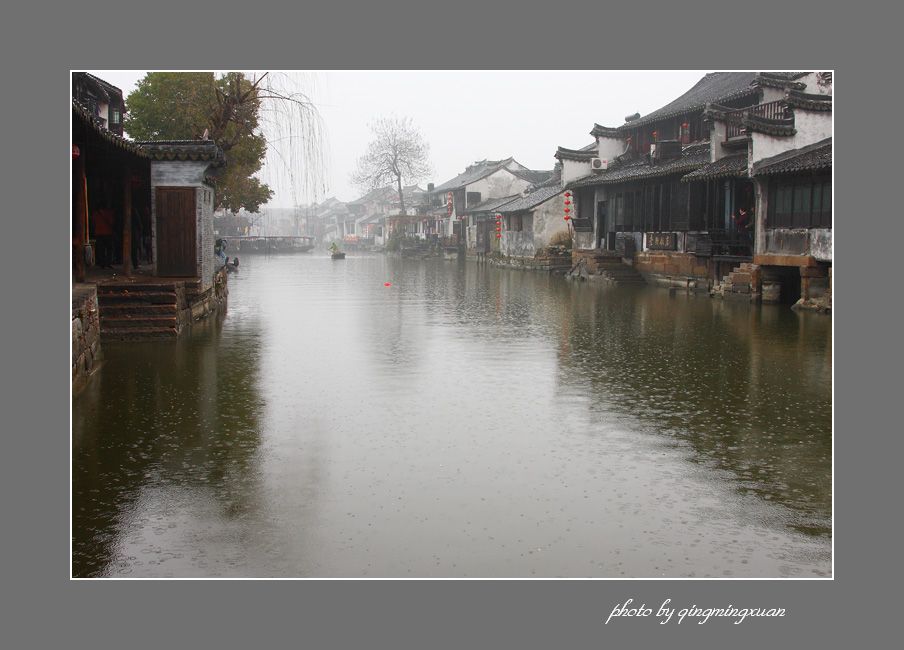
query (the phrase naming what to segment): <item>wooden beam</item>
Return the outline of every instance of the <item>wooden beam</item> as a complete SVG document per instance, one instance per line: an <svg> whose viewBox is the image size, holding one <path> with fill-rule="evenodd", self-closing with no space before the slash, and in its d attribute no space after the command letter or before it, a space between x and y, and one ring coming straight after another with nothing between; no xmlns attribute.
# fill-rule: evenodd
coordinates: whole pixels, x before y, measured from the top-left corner
<svg viewBox="0 0 904 650"><path fill-rule="evenodd" d="M86 227L87 217L87 202L84 152L83 150L75 161L75 175L74 182L76 186L76 196L73 208L75 220L73 243L75 262L74 278L76 282L85 282L86 277L85 258L85 245L87 237Z"/></svg>
<svg viewBox="0 0 904 650"><path fill-rule="evenodd" d="M132 236L131 221L132 213L131 168L126 165L123 170L123 201L122 212L123 216L122 229L122 248L123 274L127 277L131 276L133 271L131 255L132 249Z"/></svg>

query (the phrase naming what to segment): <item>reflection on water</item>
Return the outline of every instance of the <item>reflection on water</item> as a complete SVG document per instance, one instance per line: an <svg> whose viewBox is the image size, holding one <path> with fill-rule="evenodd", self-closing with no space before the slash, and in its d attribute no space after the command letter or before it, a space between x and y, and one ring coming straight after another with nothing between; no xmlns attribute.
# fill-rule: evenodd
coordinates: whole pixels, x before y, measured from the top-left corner
<svg viewBox="0 0 904 650"><path fill-rule="evenodd" d="M654 289L609 288L569 283L558 277L475 266L356 255L340 262L316 255L244 259L241 272L230 278L229 314L175 343L106 344L104 366L73 404L73 573L77 576L640 576L827 576L831 570L831 320L825 316L683 296Z"/></svg>

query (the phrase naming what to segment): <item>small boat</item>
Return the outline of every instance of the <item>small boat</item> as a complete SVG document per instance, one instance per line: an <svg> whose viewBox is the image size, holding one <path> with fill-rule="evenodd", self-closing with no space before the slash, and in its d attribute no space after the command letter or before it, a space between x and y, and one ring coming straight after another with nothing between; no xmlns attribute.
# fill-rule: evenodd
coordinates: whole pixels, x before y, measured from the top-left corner
<svg viewBox="0 0 904 650"><path fill-rule="evenodd" d="M343 252L334 252L331 254L331 258L335 260L340 259L345 259L347 253Z"/></svg>

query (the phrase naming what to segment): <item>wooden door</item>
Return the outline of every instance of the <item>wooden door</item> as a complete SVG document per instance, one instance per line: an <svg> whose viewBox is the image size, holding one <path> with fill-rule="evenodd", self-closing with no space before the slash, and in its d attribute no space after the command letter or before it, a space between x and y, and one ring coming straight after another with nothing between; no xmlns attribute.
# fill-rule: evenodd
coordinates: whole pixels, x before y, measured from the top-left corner
<svg viewBox="0 0 904 650"><path fill-rule="evenodd" d="M167 187L156 189L157 275L169 277L193 277L198 276L196 242L196 219L195 188L177 187Z"/></svg>

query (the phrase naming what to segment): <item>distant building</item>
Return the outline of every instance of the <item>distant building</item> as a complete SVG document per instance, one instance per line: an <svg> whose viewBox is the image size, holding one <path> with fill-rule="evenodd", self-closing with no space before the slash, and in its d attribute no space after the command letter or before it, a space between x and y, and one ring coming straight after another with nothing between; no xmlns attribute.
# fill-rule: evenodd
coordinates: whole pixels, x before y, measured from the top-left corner
<svg viewBox="0 0 904 650"><path fill-rule="evenodd" d="M468 250L476 251L477 246L478 230L486 227L477 224L485 220L485 203L489 200L516 196L533 185L549 179L552 175L552 171L532 171L510 157L502 160L482 160L469 165L464 172L434 188L431 193L432 211L439 234L444 238L467 246ZM436 214L437 208L445 205L446 215ZM471 216L476 207L476 213Z"/></svg>

